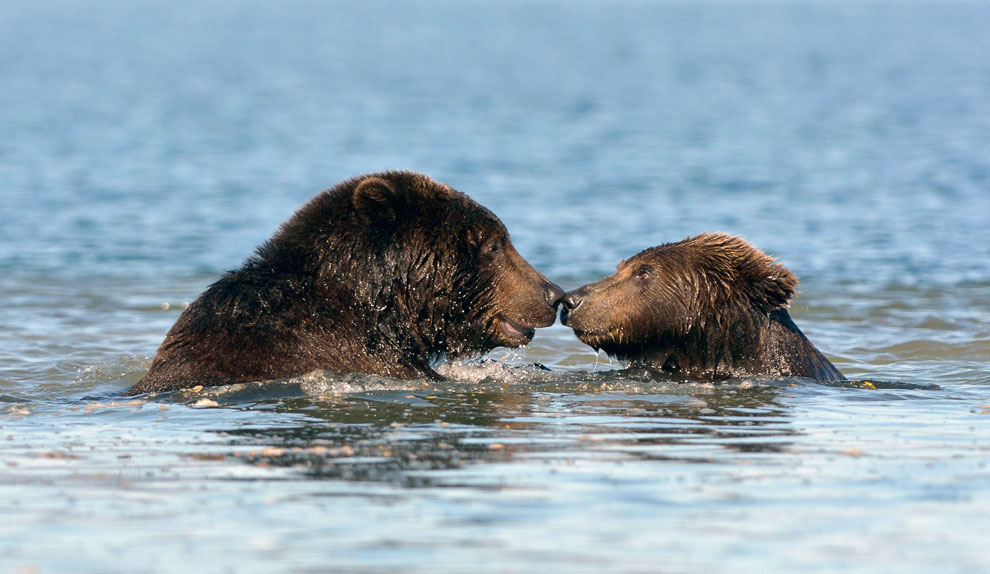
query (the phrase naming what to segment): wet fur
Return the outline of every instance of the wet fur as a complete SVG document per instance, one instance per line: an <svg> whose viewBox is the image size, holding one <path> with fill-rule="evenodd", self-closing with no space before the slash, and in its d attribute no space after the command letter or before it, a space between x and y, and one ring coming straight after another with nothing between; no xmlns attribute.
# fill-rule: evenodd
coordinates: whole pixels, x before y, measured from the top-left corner
<svg viewBox="0 0 990 574"><path fill-rule="evenodd" d="M400 378L441 378L430 365L440 356L454 357L483 352L498 346L517 346L531 339L531 328L553 323L556 300L563 293L525 262L513 248L507 232L496 216L464 195L421 174L392 172L351 179L316 196L296 212L240 269L225 274L182 313L160 347L148 373L129 393L171 390L186 387L283 378L319 369L369 373ZM522 338L499 329L503 318L529 331Z"/></svg>
<svg viewBox="0 0 990 574"><path fill-rule="evenodd" d="M620 264L615 275L568 293L565 302L582 301L576 308L565 311L562 317L583 342L610 355L689 378L707 380L752 375L802 376L822 380L836 380L845 378L804 335L790 317L787 308L799 281L792 273L741 238L709 233L645 250Z"/></svg>

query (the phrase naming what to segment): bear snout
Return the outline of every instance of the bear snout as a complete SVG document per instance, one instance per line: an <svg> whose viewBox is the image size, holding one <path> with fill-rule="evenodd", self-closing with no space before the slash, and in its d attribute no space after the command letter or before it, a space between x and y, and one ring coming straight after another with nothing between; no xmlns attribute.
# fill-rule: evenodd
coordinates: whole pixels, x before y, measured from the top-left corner
<svg viewBox="0 0 990 574"><path fill-rule="evenodd" d="M584 296L583 289L578 289L565 293L561 300L562 307L560 312L561 322L564 326L569 326L569 320L572 312L582 305L584 301Z"/></svg>
<svg viewBox="0 0 990 574"><path fill-rule="evenodd" d="M557 307L562 301L566 295L562 288L552 282L547 281L544 287L546 299L551 308L557 309Z"/></svg>
<svg viewBox="0 0 990 574"><path fill-rule="evenodd" d="M567 292L564 296L562 302L566 310L571 311L576 309L584 302L584 295L578 290Z"/></svg>

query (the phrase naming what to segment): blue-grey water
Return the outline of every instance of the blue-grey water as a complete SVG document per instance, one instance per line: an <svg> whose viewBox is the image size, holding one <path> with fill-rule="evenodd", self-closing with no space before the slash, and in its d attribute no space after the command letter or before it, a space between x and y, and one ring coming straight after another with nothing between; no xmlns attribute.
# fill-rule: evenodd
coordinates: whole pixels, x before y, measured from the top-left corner
<svg viewBox="0 0 990 574"><path fill-rule="evenodd" d="M671 572L987 572L990 568L990 100L990 3L955 1L573 1L157 2L38 0L0 3L0 572L292 572ZM292 380L125 400L120 393L142 376L165 333L187 303L226 270L235 268L308 197L352 175L388 169L420 170L465 192L501 216L522 256L566 289L609 275L619 260L654 245L706 231L736 233L776 256L803 280L792 314L804 331L855 383L837 386L782 379L737 380L715 385L653 381L585 348L561 325L540 331L528 348L441 368L452 380L438 383L316 373Z"/></svg>

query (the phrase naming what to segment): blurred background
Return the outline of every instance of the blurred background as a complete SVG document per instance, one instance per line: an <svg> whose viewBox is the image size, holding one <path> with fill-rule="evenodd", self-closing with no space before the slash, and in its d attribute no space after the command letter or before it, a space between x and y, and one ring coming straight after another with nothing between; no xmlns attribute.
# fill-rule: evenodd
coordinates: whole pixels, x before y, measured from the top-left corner
<svg viewBox="0 0 990 574"><path fill-rule="evenodd" d="M0 268L7 272L161 276L232 269L309 196L349 176L387 169L415 169L449 183L491 208L505 221L524 254L560 281L606 270L641 248L713 229L744 235L810 280L848 275L892 282L987 280L990 200L990 36L984 33L990 8L980 2L447 2L133 2L41 2L8 4L0 12L0 130L0 177L4 183Z"/></svg>

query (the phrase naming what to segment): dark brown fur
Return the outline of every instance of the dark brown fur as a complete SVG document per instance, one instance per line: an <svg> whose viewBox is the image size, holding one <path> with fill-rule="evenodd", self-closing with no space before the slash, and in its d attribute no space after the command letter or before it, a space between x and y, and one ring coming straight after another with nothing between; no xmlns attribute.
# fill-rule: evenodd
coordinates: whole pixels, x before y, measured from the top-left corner
<svg viewBox="0 0 990 574"><path fill-rule="evenodd" d="M441 378L430 366L440 356L454 358L503 346L518 346L530 342L535 327L552 325L562 290L537 272L514 249L505 228L495 215L460 192L422 175L406 172L390 172L352 179L316 196L296 212L239 270L227 273L183 312L162 343L147 375L130 390L129 394L288 377L318 369L368 373L401 378Z"/></svg>
<svg viewBox="0 0 990 574"><path fill-rule="evenodd" d="M568 293L563 300L562 322L574 329L576 335L585 343L608 354L693 379L708 380L750 375L800 376L823 380L837 380L845 378L807 339L786 312L799 280L788 270L739 237L707 233L675 243L650 248L621 263L613 275Z"/></svg>

